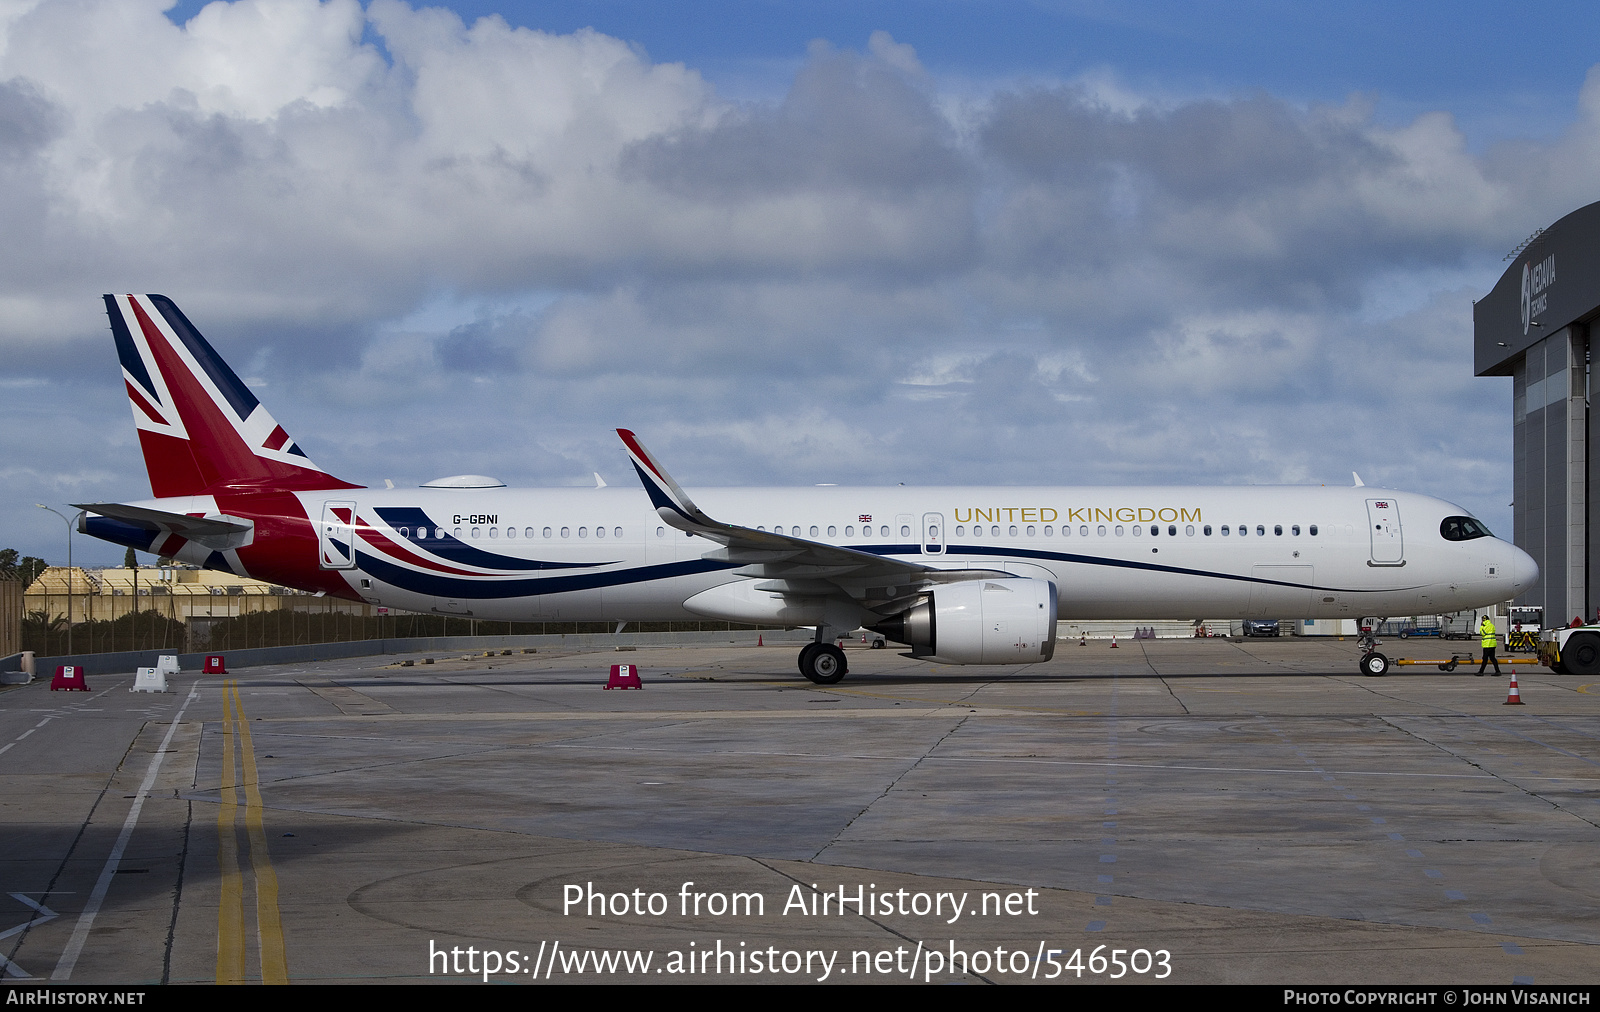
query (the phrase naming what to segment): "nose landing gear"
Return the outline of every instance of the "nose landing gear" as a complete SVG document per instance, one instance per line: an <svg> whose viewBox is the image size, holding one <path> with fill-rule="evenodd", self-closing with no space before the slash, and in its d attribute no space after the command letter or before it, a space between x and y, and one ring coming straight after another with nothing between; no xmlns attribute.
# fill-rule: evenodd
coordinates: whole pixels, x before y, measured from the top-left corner
<svg viewBox="0 0 1600 1012"><path fill-rule="evenodd" d="M1386 675L1390 666L1390 660L1376 649L1383 642L1377 638L1375 630L1380 627L1384 619L1376 618L1371 625L1366 624L1366 619L1361 621L1361 634L1358 640L1358 647L1361 652L1359 667L1362 674L1371 677L1380 677Z"/></svg>

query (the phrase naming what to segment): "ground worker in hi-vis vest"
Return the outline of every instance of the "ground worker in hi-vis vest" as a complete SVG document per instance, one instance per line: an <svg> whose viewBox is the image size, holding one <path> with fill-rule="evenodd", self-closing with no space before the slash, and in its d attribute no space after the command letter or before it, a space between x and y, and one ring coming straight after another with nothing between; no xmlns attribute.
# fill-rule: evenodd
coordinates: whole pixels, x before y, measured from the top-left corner
<svg viewBox="0 0 1600 1012"><path fill-rule="evenodd" d="M1479 628L1482 651L1482 657L1479 668L1476 674L1482 676L1485 672L1485 665L1493 663L1496 676L1501 674L1496 655L1497 637L1496 627L1489 615L1485 613Z"/></svg>

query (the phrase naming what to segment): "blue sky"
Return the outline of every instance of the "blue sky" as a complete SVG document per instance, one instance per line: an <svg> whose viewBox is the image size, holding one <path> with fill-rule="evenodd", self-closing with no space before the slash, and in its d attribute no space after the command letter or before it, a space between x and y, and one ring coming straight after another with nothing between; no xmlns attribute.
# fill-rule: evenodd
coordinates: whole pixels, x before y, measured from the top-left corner
<svg viewBox="0 0 1600 1012"><path fill-rule="evenodd" d="M1443 495L1509 532L1510 381L1471 377L1471 305L1500 275L1503 255L1533 230L1597 197L1600 106L1596 11L1579 4L773 3L458 3L443 11L390 0L254 0L208 5L150 0L26 0L0 9L0 353L0 543L56 559L61 525L32 506L149 494L98 297L107 290L157 292L174 298L318 463L355 482L411 484L465 471L532 486L627 480L612 428L633 427L687 484L1334 483L1358 469L1368 482ZM112 563L121 552L81 540L79 558Z"/></svg>
<svg viewBox="0 0 1600 1012"><path fill-rule="evenodd" d="M469 1L443 4L467 21L497 15L512 25L563 34L589 27L639 45L657 62L681 62L699 70L728 94L781 95L813 39L859 49L877 29L913 46L930 73L953 80L1067 79L1090 72L1109 72L1137 87L1171 95L1224 94L1260 90L1297 102L1340 102L1354 92L1372 96L1383 116L1402 117L1440 108L1454 113L1475 143L1555 132L1571 120L1575 99L1600 37L1600 9L1577 2L1414 4L1367 2L1292 4L1277 2L1040 2L955 0L826 2L688 2L668 4L593 0L550 2ZM204 6L203 0L183 0L167 14L180 24Z"/></svg>

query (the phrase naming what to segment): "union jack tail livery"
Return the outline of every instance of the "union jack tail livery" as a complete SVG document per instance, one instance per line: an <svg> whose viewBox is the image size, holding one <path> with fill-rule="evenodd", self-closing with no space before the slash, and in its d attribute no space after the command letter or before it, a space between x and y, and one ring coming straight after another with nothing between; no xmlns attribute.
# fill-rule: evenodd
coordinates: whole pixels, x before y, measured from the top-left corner
<svg viewBox="0 0 1600 1012"><path fill-rule="evenodd" d="M311 461L172 301L161 295L108 295L104 298L154 496L162 498L206 494L232 489L283 490L330 489L359 487L332 477Z"/></svg>

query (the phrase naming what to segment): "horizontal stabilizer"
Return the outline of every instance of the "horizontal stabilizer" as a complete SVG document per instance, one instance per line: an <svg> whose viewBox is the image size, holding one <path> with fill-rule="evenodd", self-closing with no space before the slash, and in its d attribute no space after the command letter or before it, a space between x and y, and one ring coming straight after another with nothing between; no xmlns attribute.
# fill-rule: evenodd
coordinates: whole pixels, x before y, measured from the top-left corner
<svg viewBox="0 0 1600 1012"><path fill-rule="evenodd" d="M130 505L110 503L71 504L76 508L100 515L112 517L152 530L161 530L186 536L221 536L249 531L253 526L247 521L197 517Z"/></svg>
<svg viewBox="0 0 1600 1012"><path fill-rule="evenodd" d="M112 518L147 530L177 535L190 540L220 548L248 544L254 527L250 521L229 517L198 517L130 505L113 503L71 504L89 513Z"/></svg>

